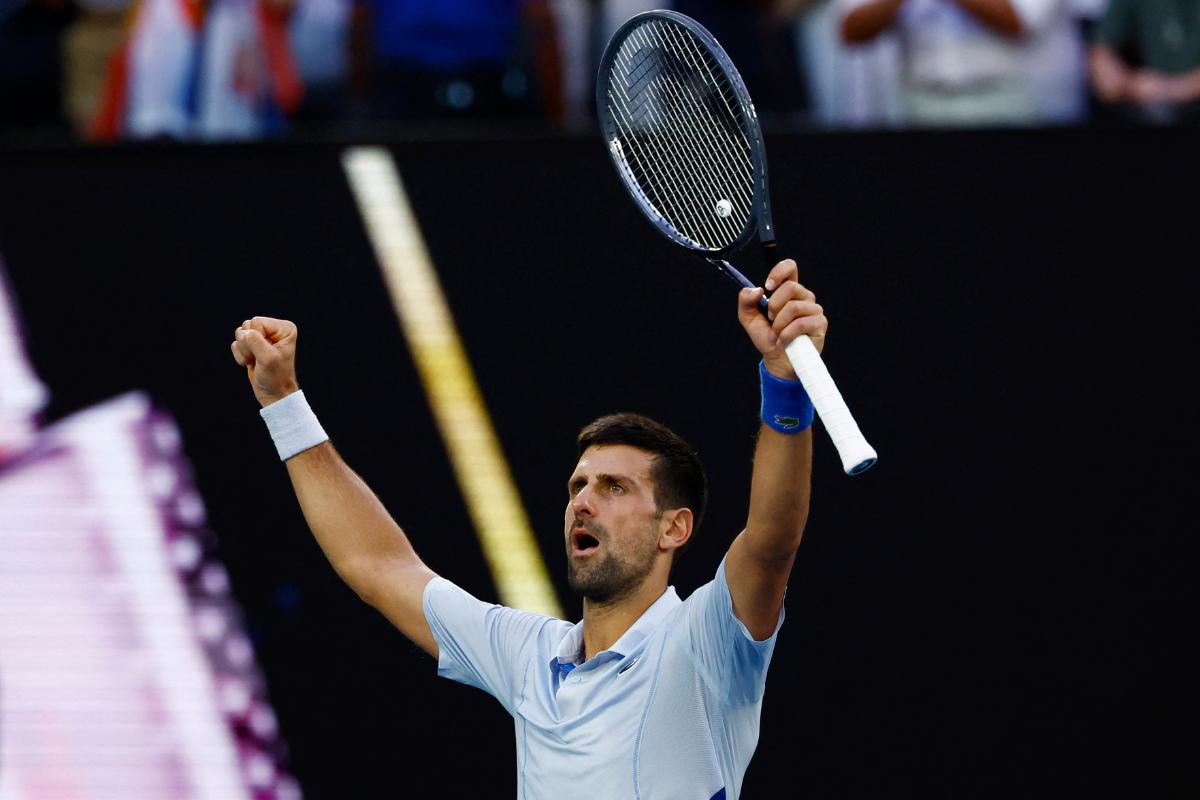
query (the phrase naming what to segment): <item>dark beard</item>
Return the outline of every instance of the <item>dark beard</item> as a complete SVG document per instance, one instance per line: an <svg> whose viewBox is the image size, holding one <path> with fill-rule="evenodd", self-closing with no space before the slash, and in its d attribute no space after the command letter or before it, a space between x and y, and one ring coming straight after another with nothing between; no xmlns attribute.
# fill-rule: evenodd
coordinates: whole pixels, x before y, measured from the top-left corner
<svg viewBox="0 0 1200 800"><path fill-rule="evenodd" d="M632 593L653 569L654 561L652 555L642 559L640 563L623 563L610 551L604 550L598 557L594 557L586 569L580 569L574 560L568 558L568 581L570 588L591 602L599 604L609 604L617 601ZM608 543L607 531L591 522L583 522L584 527L601 542Z"/></svg>

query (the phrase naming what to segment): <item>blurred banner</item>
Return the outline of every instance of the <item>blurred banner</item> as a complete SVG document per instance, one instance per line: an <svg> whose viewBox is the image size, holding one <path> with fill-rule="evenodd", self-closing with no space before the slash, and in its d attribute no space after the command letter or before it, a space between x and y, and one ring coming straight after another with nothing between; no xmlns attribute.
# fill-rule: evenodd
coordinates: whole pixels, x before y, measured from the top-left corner
<svg viewBox="0 0 1200 800"><path fill-rule="evenodd" d="M26 360L12 304L6 293L0 296L0 608L0 796L5 800L116 798L234 800L241 798L289 800L302 794L286 769L287 758L265 683L206 520L204 503L191 482L191 471L174 420L141 393L132 392L93 406L38 431L36 417L47 394Z"/></svg>

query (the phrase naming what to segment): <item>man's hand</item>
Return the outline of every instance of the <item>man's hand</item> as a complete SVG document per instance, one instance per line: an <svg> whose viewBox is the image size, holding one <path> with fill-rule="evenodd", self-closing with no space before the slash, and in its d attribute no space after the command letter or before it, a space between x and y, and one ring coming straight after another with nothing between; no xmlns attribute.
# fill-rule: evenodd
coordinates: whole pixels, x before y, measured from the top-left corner
<svg viewBox="0 0 1200 800"><path fill-rule="evenodd" d="M298 390L295 368L295 350L298 333L296 325L289 321L257 316L244 321L235 331L231 349L236 363L247 368L247 374L258 402L264 407Z"/></svg>
<svg viewBox="0 0 1200 800"><path fill-rule="evenodd" d="M1200 98L1200 69L1194 69L1183 73L1171 74L1148 69L1140 69L1133 72L1131 81L1130 96L1136 102L1142 105L1182 104L1192 102Z"/></svg>
<svg viewBox="0 0 1200 800"><path fill-rule="evenodd" d="M1091 47L1088 54L1088 67L1093 89L1098 99L1106 103L1115 103L1130 99L1130 85L1132 78L1132 72L1116 52L1107 45L1098 44Z"/></svg>
<svg viewBox="0 0 1200 800"><path fill-rule="evenodd" d="M758 302L765 292L763 288L744 289L738 294L738 318L755 346L763 356L766 369L777 377L795 381L796 375L785 353L785 346L802 334L809 336L819 353L823 349L828 323L812 292L797 282L798 271L796 261L790 259L779 262L771 271L765 283L766 290L773 292L768 301L768 313L765 318L758 309Z"/></svg>
<svg viewBox="0 0 1200 800"><path fill-rule="evenodd" d="M1176 85L1171 76L1164 73L1149 69L1139 69L1134 71L1128 85L1128 92L1131 99L1136 103L1143 106L1167 104L1178 101Z"/></svg>

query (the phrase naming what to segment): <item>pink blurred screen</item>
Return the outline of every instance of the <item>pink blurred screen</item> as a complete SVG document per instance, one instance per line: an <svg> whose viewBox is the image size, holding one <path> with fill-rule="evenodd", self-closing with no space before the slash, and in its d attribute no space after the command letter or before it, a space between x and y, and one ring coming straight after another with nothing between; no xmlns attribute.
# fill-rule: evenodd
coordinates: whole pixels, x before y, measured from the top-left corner
<svg viewBox="0 0 1200 800"><path fill-rule="evenodd" d="M83 411L14 442L0 442L0 800L173 799L300 798L299 785L286 770L286 751L224 567L216 556L214 535L205 527L204 503L193 487L176 424L141 393L132 392ZM0 373L14 374L13 358L24 358L8 303L0 317Z"/></svg>

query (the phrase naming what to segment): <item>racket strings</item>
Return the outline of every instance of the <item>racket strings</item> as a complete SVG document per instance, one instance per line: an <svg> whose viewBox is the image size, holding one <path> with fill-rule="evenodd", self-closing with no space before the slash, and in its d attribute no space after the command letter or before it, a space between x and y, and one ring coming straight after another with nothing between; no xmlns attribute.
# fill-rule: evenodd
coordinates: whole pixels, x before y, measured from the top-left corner
<svg viewBox="0 0 1200 800"><path fill-rule="evenodd" d="M707 103L701 104L709 119L722 136L718 141L722 144L730 166L739 164L745 167L745 175L741 177L748 183L751 179L750 145L739 122L741 118L740 106L736 101L731 105L727 91L732 92L732 87L723 72L714 70L710 56L700 50L693 37L679 34L672 26L664 26L672 40L677 43L685 54L689 54L689 65L698 73L703 68L707 86L711 90L720 98L724 109L724 115L718 110L715 115ZM740 147L736 139L730 135L732 129L741 139ZM713 92L709 91L705 96L711 97ZM749 203L748 193L746 198Z"/></svg>
<svg viewBox="0 0 1200 800"><path fill-rule="evenodd" d="M622 149L621 154L642 193L668 222L698 244L703 239L720 239L722 234L701 215L696 215L688 205L679 203L679 193L663 191L674 176L690 184L693 194L699 191L700 176L687 158L681 155L667 143L662 143L654 126L647 127L648 134L640 137L634 133L635 114L621 98L615 98L619 105L615 107L617 126L623 129L623 139L632 146ZM710 235L706 236L697 235L701 230Z"/></svg>
<svg viewBox="0 0 1200 800"><path fill-rule="evenodd" d="M671 218L666 220L696 243L722 241L730 236L730 231L721 231L704 208L696 208L695 198L712 193L714 187L706 187L693 153L683 153L677 139L663 135L662 110L667 103L654 101L655 91L665 97L665 82L652 83L663 74L659 49L642 46L634 58L641 58L641 65L632 63L626 53L623 63L627 70L637 70L647 65L637 83L649 78L648 84L635 100L626 94L622 85L617 85L626 101L621 103L619 124L624 121L625 139L633 145L631 165L641 187L660 200L654 206ZM686 184L687 192L663 191L679 181ZM634 129L641 131L644 135L638 136Z"/></svg>
<svg viewBox="0 0 1200 800"><path fill-rule="evenodd" d="M715 162L734 189L737 197L725 198L730 200L741 199L744 204L744 216L748 217L752 201L746 188L751 180L748 143L741 154L736 153L736 142L730 139L728 130L731 125L740 132L736 125L737 117L730 108L719 83L705 62L707 80L701 90L705 96L710 96L714 89L721 95L728 117L714 115L708 104L697 98L697 91L681 92L679 86L688 86L694 89L694 80L689 80L672 59L663 59L674 80L663 81L665 88L672 93L677 109L686 104L690 105L690 113L681 113L675 116L684 122L682 130L688 133L694 156L696 151L705 152L704 141L715 139L728 160ZM683 46L674 35L674 30L669 26L664 26L674 42L683 50ZM701 130L697 118L702 114L708 123L707 130ZM744 175L738 175L732 160L747 168ZM699 73L695 61L688 60L694 75ZM711 137L712 129L721 133L721 137ZM733 226L733 219L731 215L723 219ZM741 226L736 226L734 237L740 232ZM689 37L688 42L694 46Z"/></svg>
<svg viewBox="0 0 1200 800"><path fill-rule="evenodd" d="M633 144L633 158L629 161L632 173L644 195L649 194L654 208L674 227L698 245L706 247L729 237L731 232L719 230L705 209L697 209L694 203L685 202L685 198L700 196L701 190L698 184L702 179L694 172L680 167L680 161L686 165L690 163L686 156L675 157L670 154L670 146L656 143L653 138L631 136L626 139ZM679 191L666 191L663 187L680 178L691 184L690 190L682 196ZM646 154L641 150L666 147L668 155Z"/></svg>
<svg viewBox="0 0 1200 800"><path fill-rule="evenodd" d="M613 151L652 208L686 238L707 249L722 249L738 239L752 213L753 162L742 122L741 107L723 70L714 64L688 31L655 20L632 31L617 52L607 94L617 133ZM727 213L720 213L715 203L725 200Z"/></svg>
<svg viewBox="0 0 1200 800"><path fill-rule="evenodd" d="M730 234L735 238L739 235L745 222L749 218L752 201L748 186L751 179L748 164L744 175L739 175L735 172L736 167L726 160L716 159L709 165L719 167L721 175L725 180L718 183L716 187L710 187L696 198L702 205L702 211L708 211L704 218L711 219L715 200L726 199L730 204L727 214L723 216L718 214L717 219ZM683 119L689 123L683 128L690 138L692 149L691 158L695 160L697 151L703 152L704 142L712 139L711 134L691 123L692 117L684 114ZM705 209L702 202L706 197L710 201Z"/></svg>
<svg viewBox="0 0 1200 800"><path fill-rule="evenodd" d="M648 135L637 136L626 123L625 140L633 147L622 150L642 192L653 196L654 206L669 223L701 247L709 247L731 237L736 238L736 232L729 230L720 231L705 207L698 203L697 197L714 195L713 188L702 189L703 180L687 155L681 154L671 141L652 131ZM681 182L688 184L684 187L672 186Z"/></svg>
<svg viewBox="0 0 1200 800"><path fill-rule="evenodd" d="M711 236L715 227L719 233L710 243L720 247L736 239L742 228L731 215L713 217L713 199L739 199L729 188L742 188L742 182L723 160L714 158L713 144L721 145L728 157L728 131L711 112L700 93L707 95L718 88L711 78L711 69L701 72L693 56L668 26L663 25L671 41L650 36L644 29L635 31L631 38L642 46L641 53L650 53L657 67L655 77L662 77L656 87L664 100L658 107L657 127L674 134L657 138L690 168L681 172L691 190L684 205L692 208L691 221L706 223L699 226ZM703 167L717 166L728 182L728 187L715 180L704 180L707 172L710 179L718 177L717 172ZM685 73L679 64L685 58L691 74ZM747 195L743 188L740 198L745 202ZM697 80L702 82L698 92ZM703 129L698 125L707 122Z"/></svg>
<svg viewBox="0 0 1200 800"><path fill-rule="evenodd" d="M673 91L676 105L691 104L691 113L682 113L676 116L696 129L694 114L702 114L711 126L705 133L717 132L722 136L713 138L723 149L727 157L739 161L749 156L749 146L737 123L740 116L729 104L725 91L729 87L728 82L714 72L709 60L698 48L690 34L680 33L673 26L661 24L671 42L651 40L645 31L645 26L640 31L643 45L656 51L669 53L673 58L659 58L674 80L666 82L666 88ZM710 104L703 101L714 94L720 97L724 111L714 114ZM731 128L742 136L744 146L740 154L735 140L729 136ZM679 62L685 61L692 75L683 72ZM686 87L690 90L682 93L679 87ZM664 48L668 43L672 46L669 50ZM697 87L697 78L701 85Z"/></svg>

